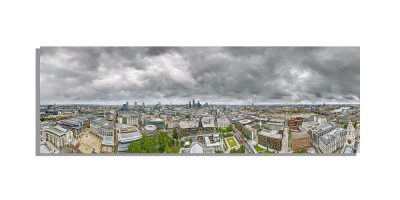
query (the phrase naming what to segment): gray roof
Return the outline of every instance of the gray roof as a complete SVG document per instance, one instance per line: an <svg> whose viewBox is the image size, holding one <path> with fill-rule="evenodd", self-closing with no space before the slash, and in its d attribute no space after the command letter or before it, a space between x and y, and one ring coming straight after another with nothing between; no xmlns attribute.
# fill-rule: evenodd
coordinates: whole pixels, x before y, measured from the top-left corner
<svg viewBox="0 0 400 200"><path fill-rule="evenodd" d="M215 127L214 120L216 118L212 117L203 117L201 121L202 122L202 126L205 128L213 128Z"/></svg>
<svg viewBox="0 0 400 200"><path fill-rule="evenodd" d="M63 136L67 134L70 130L63 128L59 125L55 125L57 126L45 128L46 130L55 134L59 136Z"/></svg>
<svg viewBox="0 0 400 200"><path fill-rule="evenodd" d="M200 154L204 153L204 150L202 146L197 143L196 143L190 148L190 152L188 153L193 154Z"/></svg>
<svg viewBox="0 0 400 200"><path fill-rule="evenodd" d="M341 128L336 128L330 131L331 132L326 133L320 137L320 141L321 139L325 144L326 145L330 144L333 141L338 137L344 137L346 134L347 133L345 129Z"/></svg>
<svg viewBox="0 0 400 200"><path fill-rule="evenodd" d="M154 125L147 125L143 128L147 131L154 131L158 128Z"/></svg>
<svg viewBox="0 0 400 200"><path fill-rule="evenodd" d="M353 152L353 148L349 146L346 146L343 153L346 154L352 154Z"/></svg>
<svg viewBox="0 0 400 200"><path fill-rule="evenodd" d="M112 136L103 136L102 144L105 145L114 145L114 137Z"/></svg>
<svg viewBox="0 0 400 200"><path fill-rule="evenodd" d="M137 140L139 140L142 136L143 135L139 132L134 132L132 133L118 134L118 138L119 142L123 143L130 142Z"/></svg>
<svg viewBox="0 0 400 200"><path fill-rule="evenodd" d="M275 139L282 139L282 134L279 134L277 130L273 130L271 131L267 130L263 130L259 132L259 136L260 135L270 138Z"/></svg>
<svg viewBox="0 0 400 200"><path fill-rule="evenodd" d="M187 128L198 128L199 124L199 122L194 120L190 121L180 121L179 123L179 127L184 129Z"/></svg>

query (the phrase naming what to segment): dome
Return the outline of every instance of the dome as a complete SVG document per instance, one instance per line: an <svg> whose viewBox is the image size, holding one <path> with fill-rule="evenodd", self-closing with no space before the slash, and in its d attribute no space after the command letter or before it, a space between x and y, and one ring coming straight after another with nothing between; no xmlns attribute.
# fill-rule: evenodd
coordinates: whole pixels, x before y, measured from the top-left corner
<svg viewBox="0 0 400 200"><path fill-rule="evenodd" d="M344 154L352 154L353 152L353 148L349 146L346 146L344 150Z"/></svg>

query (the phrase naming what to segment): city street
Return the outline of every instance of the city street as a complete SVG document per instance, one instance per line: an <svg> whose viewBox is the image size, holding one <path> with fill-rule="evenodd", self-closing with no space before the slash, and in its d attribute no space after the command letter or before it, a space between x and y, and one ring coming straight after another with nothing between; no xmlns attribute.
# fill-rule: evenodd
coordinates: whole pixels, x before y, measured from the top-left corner
<svg viewBox="0 0 400 200"><path fill-rule="evenodd" d="M248 153L255 153L255 151L253 147L249 144L248 143L244 138L241 132L239 131L235 128L234 127L234 131L233 133L235 137L236 137L239 142L245 146L245 152Z"/></svg>
<svg viewBox="0 0 400 200"><path fill-rule="evenodd" d="M289 142L289 129L290 128L286 127L285 126L282 140L282 148L280 152L278 153L288 153L289 151L289 146L288 148Z"/></svg>

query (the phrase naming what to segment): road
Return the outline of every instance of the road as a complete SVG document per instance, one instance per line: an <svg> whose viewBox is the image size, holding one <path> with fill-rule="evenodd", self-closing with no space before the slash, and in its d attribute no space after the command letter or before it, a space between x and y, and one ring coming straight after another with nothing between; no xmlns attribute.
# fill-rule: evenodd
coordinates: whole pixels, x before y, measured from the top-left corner
<svg viewBox="0 0 400 200"><path fill-rule="evenodd" d="M289 141L288 135L289 137L289 129L290 128L286 127L285 126L282 140L282 148L280 152L278 153L289 153L289 149L288 144L289 146L289 142L288 139Z"/></svg>
<svg viewBox="0 0 400 200"><path fill-rule="evenodd" d="M286 112L285 117L285 122L283 135L282 142L282 146L281 151L278 152L280 153L289 153L289 133L288 120L288 116Z"/></svg>
<svg viewBox="0 0 400 200"><path fill-rule="evenodd" d="M255 151L252 145L248 144L248 143L244 138L242 133L235 128L234 127L234 131L233 133L236 138L239 142L245 146L245 152L248 153L255 153Z"/></svg>

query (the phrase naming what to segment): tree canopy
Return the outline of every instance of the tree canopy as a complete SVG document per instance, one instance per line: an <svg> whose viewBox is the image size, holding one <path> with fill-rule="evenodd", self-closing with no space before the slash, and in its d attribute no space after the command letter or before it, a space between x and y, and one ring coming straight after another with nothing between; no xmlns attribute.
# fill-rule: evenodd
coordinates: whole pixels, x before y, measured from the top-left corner
<svg viewBox="0 0 400 200"><path fill-rule="evenodd" d="M164 132L160 132L160 133L155 136L157 137L150 137L146 135L145 135L140 139L131 143L128 148L127 152L132 153L175 153L179 152L179 148L178 146L174 146L174 142L170 136L168 136L168 134Z"/></svg>

